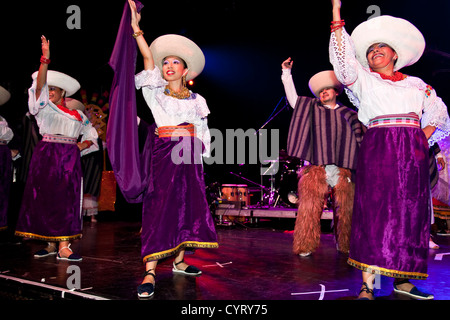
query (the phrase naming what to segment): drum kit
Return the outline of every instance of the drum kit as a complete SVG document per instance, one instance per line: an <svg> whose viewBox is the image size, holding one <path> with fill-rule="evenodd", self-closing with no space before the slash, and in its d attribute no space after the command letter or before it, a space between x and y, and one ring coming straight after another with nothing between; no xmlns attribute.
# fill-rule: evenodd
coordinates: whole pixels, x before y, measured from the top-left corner
<svg viewBox="0 0 450 320"><path fill-rule="evenodd" d="M289 156L285 150L280 150L277 160L269 160L261 162L260 175L260 183L251 180L239 174L232 172L230 174L239 178L244 183L240 184L220 184L216 182L207 187L207 194L213 206L229 205L235 209L256 208L266 209L273 208L296 208L298 201L298 185L300 168L304 165L304 161L298 158ZM290 110L289 105L286 97L282 97L271 114L268 119L257 132L257 133L276 117L284 110ZM234 220L233 222L239 222L240 217L236 218L230 216L226 219ZM264 177L269 177L269 187L265 186ZM284 104L279 110L278 108L284 100ZM260 196L258 201L255 196L259 193Z"/></svg>
<svg viewBox="0 0 450 320"><path fill-rule="evenodd" d="M281 150L278 159L274 160L268 160L261 164L261 179L260 183L251 180L239 174L232 172L230 174L237 177L242 180L243 184L221 184L215 183L207 188L210 192L210 197L222 204L235 204L234 208L296 208L298 200L298 174L304 162L300 159L288 156L284 150ZM264 177L268 177L269 186L265 186ZM272 170L274 166L278 166L278 170Z"/></svg>

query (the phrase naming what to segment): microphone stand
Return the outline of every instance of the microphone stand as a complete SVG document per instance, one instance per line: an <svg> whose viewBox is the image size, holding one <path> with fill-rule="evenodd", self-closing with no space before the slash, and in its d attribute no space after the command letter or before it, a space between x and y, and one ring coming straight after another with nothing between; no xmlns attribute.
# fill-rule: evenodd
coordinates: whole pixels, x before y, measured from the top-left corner
<svg viewBox="0 0 450 320"><path fill-rule="evenodd" d="M270 117L269 118L255 133L255 135L262 129L278 115L282 111L288 106L288 102L286 98L287 97L282 97L278 103L277 104L274 110L271 115L273 114L278 107L282 100L285 99L285 104L277 113Z"/></svg>
<svg viewBox="0 0 450 320"><path fill-rule="evenodd" d="M282 112L288 105L287 97L283 96L279 101L269 117L269 118L255 133L255 135L258 134L261 129L262 129L270 122ZM270 182L271 183L269 201L269 207L273 202L273 198L275 194L274 185L274 177L275 176L271 175ZM261 175L261 201L263 204L264 200L263 196L264 192L267 188L263 186L263 175ZM275 114L274 113L284 98L285 102L284 106ZM266 172L270 169L272 168L272 164L266 171Z"/></svg>

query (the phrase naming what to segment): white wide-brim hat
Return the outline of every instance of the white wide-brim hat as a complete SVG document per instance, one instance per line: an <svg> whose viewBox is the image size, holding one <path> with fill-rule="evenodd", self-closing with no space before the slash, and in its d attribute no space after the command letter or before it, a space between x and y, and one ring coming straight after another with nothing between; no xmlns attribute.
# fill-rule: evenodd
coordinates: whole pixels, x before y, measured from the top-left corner
<svg viewBox="0 0 450 320"><path fill-rule="evenodd" d="M366 55L367 49L372 45L376 43L385 43L394 49L397 54L398 59L394 67L394 71L413 64L419 60L423 53L425 48L425 40L422 34L413 24L406 20L386 15L382 15L368 20L358 25L354 30L351 35L355 47L356 57L361 64L365 67L369 67Z"/></svg>
<svg viewBox="0 0 450 320"><path fill-rule="evenodd" d="M315 97L319 98L321 91L326 88L331 87L335 88L339 95L343 91L343 86L337 79L334 71L330 70L326 70L316 74L310 79L308 84L311 91Z"/></svg>
<svg viewBox="0 0 450 320"><path fill-rule="evenodd" d="M10 99L11 95L6 89L0 86L0 106L4 104Z"/></svg>
<svg viewBox="0 0 450 320"><path fill-rule="evenodd" d="M69 97L75 93L79 90L81 86L77 80L61 72L51 70L47 70L47 86L54 86L62 89L66 91L65 97ZM32 74L32 79L34 80L37 78L38 70Z"/></svg>
<svg viewBox="0 0 450 320"><path fill-rule="evenodd" d="M162 71L163 59L169 56L177 56L185 61L189 70L185 79L190 80L196 77L202 72L205 65L205 57L201 49L191 40L183 36L172 34L167 34L157 38L151 43L150 47L155 65Z"/></svg>
<svg viewBox="0 0 450 320"><path fill-rule="evenodd" d="M73 110L79 110L83 112L84 112L85 108L85 106L81 101L71 98L66 98L65 100L66 106L68 109Z"/></svg>

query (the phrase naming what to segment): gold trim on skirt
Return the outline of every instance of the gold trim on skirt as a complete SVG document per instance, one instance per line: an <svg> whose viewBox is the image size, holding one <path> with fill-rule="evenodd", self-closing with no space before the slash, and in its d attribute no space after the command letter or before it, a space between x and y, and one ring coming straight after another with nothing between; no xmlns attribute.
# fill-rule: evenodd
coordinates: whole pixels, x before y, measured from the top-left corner
<svg viewBox="0 0 450 320"><path fill-rule="evenodd" d="M144 257L143 260L144 263L152 261L155 261L168 257L177 253L182 249L185 248L193 248L197 249L208 248L217 248L219 247L217 242L209 242L189 241L185 241L180 244L176 247L171 249L155 253L153 253Z"/></svg>
<svg viewBox="0 0 450 320"><path fill-rule="evenodd" d="M30 233L18 231L16 231L14 235L32 239L34 239L54 242L63 241L67 241L80 238L82 237L82 234L80 234L69 236L46 236Z"/></svg>
<svg viewBox="0 0 450 320"><path fill-rule="evenodd" d="M348 258L347 263L352 266L365 272L373 274L378 274L390 277L397 278L413 279L422 280L426 279L428 276L428 274L415 272L407 272L390 269L383 268L381 267L364 264L350 258Z"/></svg>

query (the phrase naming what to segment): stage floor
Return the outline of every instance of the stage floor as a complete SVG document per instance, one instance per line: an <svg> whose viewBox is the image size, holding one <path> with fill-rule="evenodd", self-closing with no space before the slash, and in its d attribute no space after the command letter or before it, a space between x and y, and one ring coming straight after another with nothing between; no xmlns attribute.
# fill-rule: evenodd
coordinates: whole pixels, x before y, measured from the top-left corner
<svg viewBox="0 0 450 320"><path fill-rule="evenodd" d="M221 222L225 217L243 218L245 220L251 220L259 218L288 218L295 219L297 214L297 208L277 207L248 207L236 208L232 205L223 204L218 206L215 210L215 214ZM326 219L330 220L333 219L333 210L325 209L322 214L321 219Z"/></svg>
<svg viewBox="0 0 450 320"><path fill-rule="evenodd" d="M299 257L291 253L293 219L259 219L258 224L248 224L229 226L217 226L219 249L199 250L194 254L186 256L186 261L202 270L203 274L197 278L172 274L172 258L158 264L155 296L150 300L184 300L197 301L216 300L352 300L357 297L361 284L361 272L346 264L347 256L336 251L332 233L325 223L319 249L309 257ZM83 239L75 241L72 245L73 250L83 256L83 261L75 264L56 260L55 256L38 259L33 258L33 253L43 247L43 242L28 240L20 242L2 241L0 245L0 300L36 299L41 300L137 300L136 288L141 282L144 269L140 256L140 222L100 217L98 223L84 222ZM440 245L439 250L429 250L429 280L415 282L421 289L433 293L436 300L450 300L450 237L436 236L434 241ZM392 279L381 277L376 295L378 300L409 300L392 292ZM67 288L76 285L76 279L80 279L79 288L71 291Z"/></svg>

